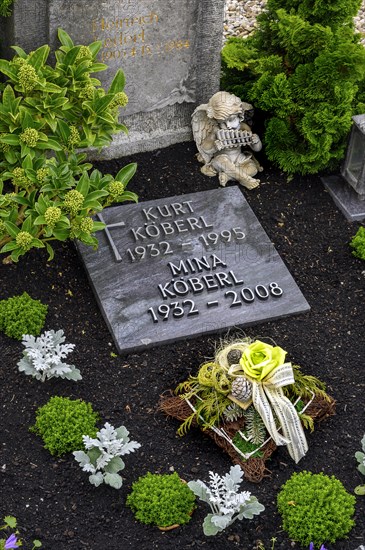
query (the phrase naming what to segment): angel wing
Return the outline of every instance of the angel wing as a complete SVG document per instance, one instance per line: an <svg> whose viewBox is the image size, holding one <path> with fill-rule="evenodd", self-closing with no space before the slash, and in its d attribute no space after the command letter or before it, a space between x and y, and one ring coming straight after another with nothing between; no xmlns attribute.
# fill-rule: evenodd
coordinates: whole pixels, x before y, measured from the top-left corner
<svg viewBox="0 0 365 550"><path fill-rule="evenodd" d="M192 130L194 139L198 150L204 162L208 164L211 160L213 156L217 151L215 144L216 134L219 128L218 124L214 119L210 119L207 115L208 104L202 104L196 108L192 115Z"/></svg>

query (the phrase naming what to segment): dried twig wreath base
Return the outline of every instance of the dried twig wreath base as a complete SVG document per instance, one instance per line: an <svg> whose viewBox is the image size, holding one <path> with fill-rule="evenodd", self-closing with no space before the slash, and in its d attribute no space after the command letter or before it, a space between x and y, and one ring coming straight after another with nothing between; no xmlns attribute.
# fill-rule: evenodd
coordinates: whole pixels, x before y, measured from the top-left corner
<svg viewBox="0 0 365 550"><path fill-rule="evenodd" d="M245 478L249 481L256 483L260 482L265 477L270 476L271 472L266 466L266 462L275 450L277 446L271 438L260 450L263 454L262 457L251 457L246 460L235 450L229 442L211 429L207 429L203 431L216 442L215 443L229 455L233 463L239 465L245 473ZM191 414L191 408L187 402L179 396L175 396L172 391L167 394L162 395L159 404L159 409L167 415L180 421L186 420ZM316 395L306 410L306 414L311 417L314 421L319 422L335 414L335 400L331 398L329 401L324 398ZM238 430L242 430L244 423L244 417L236 421L224 423L220 426L232 440ZM197 426L197 423L193 421L192 426Z"/></svg>

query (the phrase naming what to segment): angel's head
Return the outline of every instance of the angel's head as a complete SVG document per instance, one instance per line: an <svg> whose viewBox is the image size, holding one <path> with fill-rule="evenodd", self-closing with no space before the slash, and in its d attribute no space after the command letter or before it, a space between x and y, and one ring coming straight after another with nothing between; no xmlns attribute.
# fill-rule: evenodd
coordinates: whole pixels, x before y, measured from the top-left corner
<svg viewBox="0 0 365 550"><path fill-rule="evenodd" d="M227 128L232 129L239 128L241 122L244 118L244 113L243 104L240 98L227 92L221 91L212 96L208 103L207 114L208 118L215 119L220 124L224 124Z"/></svg>

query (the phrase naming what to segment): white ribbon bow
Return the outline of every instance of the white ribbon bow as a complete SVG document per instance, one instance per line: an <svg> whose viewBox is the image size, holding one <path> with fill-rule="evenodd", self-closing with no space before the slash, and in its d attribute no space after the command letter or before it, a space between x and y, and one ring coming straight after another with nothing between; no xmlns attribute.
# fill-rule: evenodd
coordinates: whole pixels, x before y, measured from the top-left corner
<svg viewBox="0 0 365 550"><path fill-rule="evenodd" d="M268 375L264 380L259 382L251 379L253 385L252 390L253 405L259 413L269 433L277 445L287 445L289 454L296 463L307 453L308 446L301 422L294 406L291 402L284 394L282 388L287 385L295 383L293 371L291 363L286 363L279 366ZM273 412L274 410L282 430L282 436L278 431Z"/></svg>

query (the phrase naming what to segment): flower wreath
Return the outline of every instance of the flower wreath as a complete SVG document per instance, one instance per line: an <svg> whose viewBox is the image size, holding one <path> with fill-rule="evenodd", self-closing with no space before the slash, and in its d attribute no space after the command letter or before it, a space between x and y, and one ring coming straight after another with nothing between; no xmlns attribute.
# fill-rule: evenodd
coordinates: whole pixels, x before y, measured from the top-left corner
<svg viewBox="0 0 365 550"><path fill-rule="evenodd" d="M312 403L315 398L320 398L321 403L328 403L327 416L334 414L334 402L325 391L325 384L316 377L303 374L299 366L286 361L287 352L279 346L269 344L262 341L246 338L222 346L217 352L213 360L203 364L196 375L178 385L175 391L179 399L189 406L189 412L174 414L166 399L161 400L161 410L183 421L178 431L181 436L194 424L200 425L203 430L212 430L217 435L227 440L245 461L252 456L261 456L256 454L270 439L276 445L286 445L290 455L296 463L306 454L308 447L303 427L313 428L313 418L305 412ZM245 431L239 429L238 433L249 445L254 441L257 445L249 452L242 452L236 442L236 438L232 438L225 428L230 421L239 421L247 426Z"/></svg>

